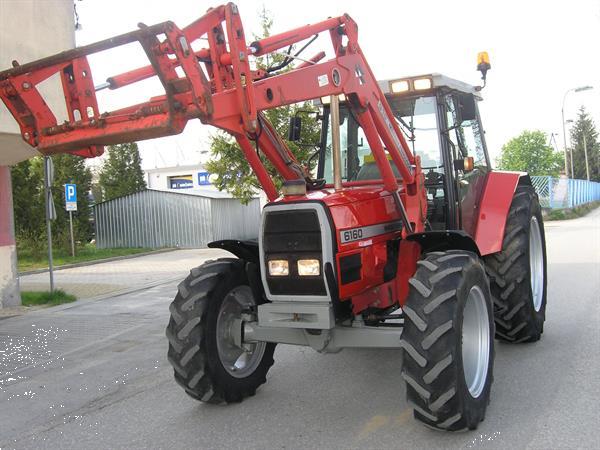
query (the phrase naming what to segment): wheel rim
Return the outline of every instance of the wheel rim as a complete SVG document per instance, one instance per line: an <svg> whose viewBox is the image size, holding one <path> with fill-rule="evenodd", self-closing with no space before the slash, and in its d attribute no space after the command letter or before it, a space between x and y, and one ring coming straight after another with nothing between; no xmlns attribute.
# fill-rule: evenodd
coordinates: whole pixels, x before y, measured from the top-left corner
<svg viewBox="0 0 600 450"><path fill-rule="evenodd" d="M531 218L530 226L529 241L530 282L534 308L537 313L541 308L543 300L543 285L544 281L543 262L543 256L542 241L539 223L535 216Z"/></svg>
<svg viewBox="0 0 600 450"><path fill-rule="evenodd" d="M488 309L483 291L477 286L473 286L469 292L463 313L462 338L462 354L463 370L467 387L472 397L476 398L480 396L486 383L488 369L490 348L490 335Z"/></svg>
<svg viewBox="0 0 600 450"><path fill-rule="evenodd" d="M238 286L229 292L224 299L221 305L218 316L216 330L217 334L216 339L219 358L225 370L232 376L236 378L243 378L248 376L254 372L260 363L264 354L266 346L266 342L262 342L251 344L245 344L246 348L242 348L236 345L233 338L234 334L234 327L239 325L242 312L255 305L251 289L247 286Z"/></svg>

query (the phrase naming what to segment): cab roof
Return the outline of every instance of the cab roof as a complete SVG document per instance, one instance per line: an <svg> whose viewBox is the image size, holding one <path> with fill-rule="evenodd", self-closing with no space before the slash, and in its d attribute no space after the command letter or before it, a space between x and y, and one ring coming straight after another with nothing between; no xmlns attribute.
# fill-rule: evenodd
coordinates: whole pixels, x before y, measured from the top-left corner
<svg viewBox="0 0 600 450"><path fill-rule="evenodd" d="M385 80L379 80L378 83L384 94L399 95L412 95L427 92L439 88L445 88L464 93L473 94L478 100L482 100L481 92L475 86L449 77L439 73L431 73L415 76L402 77ZM431 80L431 87L428 89L415 89L414 82L417 80ZM398 82L404 81L408 82L403 86L408 86L408 89L400 91L392 91L392 84Z"/></svg>

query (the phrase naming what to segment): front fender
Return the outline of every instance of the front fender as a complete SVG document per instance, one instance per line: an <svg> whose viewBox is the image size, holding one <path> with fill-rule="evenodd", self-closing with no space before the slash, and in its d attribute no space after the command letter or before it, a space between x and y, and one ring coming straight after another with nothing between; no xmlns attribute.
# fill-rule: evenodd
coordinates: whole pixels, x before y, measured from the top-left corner
<svg viewBox="0 0 600 450"><path fill-rule="evenodd" d="M260 266L258 240L220 240L208 243L208 248L219 248L230 252L239 258L257 265Z"/></svg>
<svg viewBox="0 0 600 450"><path fill-rule="evenodd" d="M518 185L531 185L531 181L528 174L524 172L515 172L493 171L488 173L479 209L474 236L474 239L482 256L501 251L505 228L506 220L515 191Z"/></svg>

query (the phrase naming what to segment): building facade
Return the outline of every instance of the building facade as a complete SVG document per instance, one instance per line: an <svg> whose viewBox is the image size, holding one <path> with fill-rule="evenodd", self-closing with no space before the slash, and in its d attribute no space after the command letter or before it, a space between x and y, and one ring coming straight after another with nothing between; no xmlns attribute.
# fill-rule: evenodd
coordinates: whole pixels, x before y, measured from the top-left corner
<svg viewBox="0 0 600 450"><path fill-rule="evenodd" d="M188 165L146 169L145 174L148 188L151 189L165 191L179 191L184 192L188 190L197 190L207 192L218 192L211 182L211 174L206 170L202 164Z"/></svg>
<svg viewBox="0 0 600 450"><path fill-rule="evenodd" d="M12 60L24 63L74 47L75 43L73 8L73 0L38 1L34 0L0 0L0 71L12 67ZM10 166L38 154L34 149L25 144L21 138L18 125L1 101L0 104L0 307L20 304L16 260L16 245L14 231ZM59 78L51 78L45 82L40 91L60 123L67 116Z"/></svg>

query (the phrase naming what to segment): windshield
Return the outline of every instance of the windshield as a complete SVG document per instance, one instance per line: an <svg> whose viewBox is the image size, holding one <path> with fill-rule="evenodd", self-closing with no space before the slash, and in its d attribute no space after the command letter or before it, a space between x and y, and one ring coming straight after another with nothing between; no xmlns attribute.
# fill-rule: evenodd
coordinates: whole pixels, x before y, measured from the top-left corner
<svg viewBox="0 0 600 450"><path fill-rule="evenodd" d="M437 127L436 106L436 97L422 97L415 99L387 98L398 124L404 134L411 151L421 157L421 163L424 168L441 171L441 158ZM381 178L365 134L345 105L340 104L340 131L342 170L342 181L350 181L376 180ZM325 152L319 171L319 177L325 179L327 183L333 183L333 167L331 149L331 128L328 127ZM392 167L396 176L400 179L400 174L397 167L392 163ZM326 115L330 112L326 109Z"/></svg>

